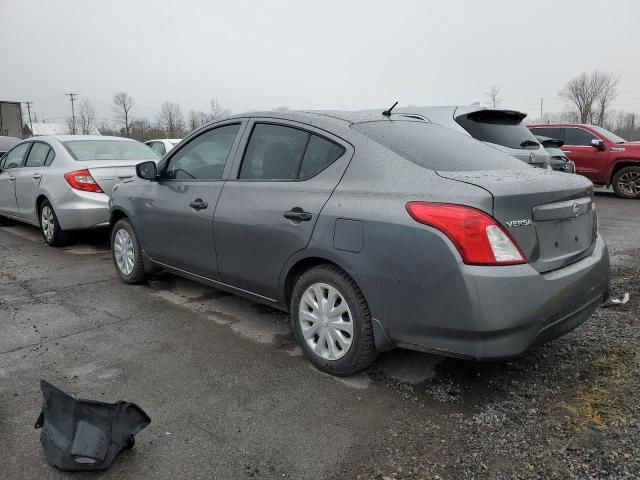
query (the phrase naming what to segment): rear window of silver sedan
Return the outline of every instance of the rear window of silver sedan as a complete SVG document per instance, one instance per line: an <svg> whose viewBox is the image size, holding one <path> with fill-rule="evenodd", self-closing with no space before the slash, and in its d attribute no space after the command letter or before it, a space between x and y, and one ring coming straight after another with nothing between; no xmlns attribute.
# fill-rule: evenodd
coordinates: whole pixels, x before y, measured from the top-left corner
<svg viewBox="0 0 640 480"><path fill-rule="evenodd" d="M145 145L134 141L122 140L70 140L62 142L74 159L78 161L99 160L147 160L160 156Z"/></svg>
<svg viewBox="0 0 640 480"><path fill-rule="evenodd" d="M486 145L464 134L430 123L413 121L373 121L352 124L351 128L361 133L392 151L413 162L427 169L439 171L464 171L515 169L532 168L519 160L496 149Z"/></svg>

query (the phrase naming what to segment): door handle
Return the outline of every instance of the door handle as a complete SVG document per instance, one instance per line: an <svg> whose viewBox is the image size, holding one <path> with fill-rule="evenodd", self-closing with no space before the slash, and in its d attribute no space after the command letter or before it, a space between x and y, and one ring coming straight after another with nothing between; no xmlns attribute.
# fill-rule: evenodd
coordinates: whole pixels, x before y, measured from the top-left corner
<svg viewBox="0 0 640 480"><path fill-rule="evenodd" d="M284 212L284 217L290 220L295 221L308 221L312 219L312 214L308 212L303 211L301 207L295 207L288 211Z"/></svg>
<svg viewBox="0 0 640 480"><path fill-rule="evenodd" d="M41 178L42 176L41 174L37 173L35 174L33 174L32 177L34 180L37 180Z"/></svg>
<svg viewBox="0 0 640 480"><path fill-rule="evenodd" d="M208 207L208 203L204 201L201 199L197 199L195 200L189 204L190 207L196 210L200 210L205 209Z"/></svg>
<svg viewBox="0 0 640 480"><path fill-rule="evenodd" d="M8 179L11 183L12 182L14 181L16 177L14 176L9 176Z"/></svg>

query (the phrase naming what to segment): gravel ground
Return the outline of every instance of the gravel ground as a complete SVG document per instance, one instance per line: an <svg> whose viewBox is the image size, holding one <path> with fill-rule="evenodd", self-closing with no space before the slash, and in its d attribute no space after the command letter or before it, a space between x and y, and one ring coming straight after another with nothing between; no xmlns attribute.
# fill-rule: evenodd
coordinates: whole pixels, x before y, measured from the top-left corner
<svg viewBox="0 0 640 480"><path fill-rule="evenodd" d="M110 469L94 477L104 479L270 479L340 480L423 479L640 479L640 298L640 203L618 200L605 192L598 195L600 230L611 247L613 298L631 293L627 305L603 305L585 324L564 337L508 362L479 363L402 350L387 352L366 372L347 378L335 378L312 369L292 340L286 316L269 308L164 273L138 288L122 284L115 274L104 237L86 238L64 250L45 247L37 230L26 226L0 227L0 242L5 250L0 259L0 479L58 479L70 477L46 465L33 424L41 408L40 378L46 379L77 396L112 401L124 399L138 403L152 416L152 424L137 436L136 448L124 453Z"/></svg>
<svg viewBox="0 0 640 480"><path fill-rule="evenodd" d="M404 400L404 406L393 413L395 426L379 439L375 449L379 454L373 464L352 466L349 478L366 479L623 479L640 478L640 337L640 266L636 260L639 249L618 256L612 270L611 290L614 297L629 291L631 300L625 305L605 304L579 329L513 361L498 363L477 363L448 359L436 365L438 375L428 381L413 385L379 377ZM410 413L417 408L422 414Z"/></svg>

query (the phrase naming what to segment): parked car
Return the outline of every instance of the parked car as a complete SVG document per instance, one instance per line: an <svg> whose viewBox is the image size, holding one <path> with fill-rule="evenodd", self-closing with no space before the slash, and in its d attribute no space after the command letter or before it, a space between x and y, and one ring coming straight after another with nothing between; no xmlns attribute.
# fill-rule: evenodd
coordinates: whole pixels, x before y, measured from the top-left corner
<svg viewBox="0 0 640 480"><path fill-rule="evenodd" d="M570 160L562 150L563 141L547 137L536 135L536 139L545 149L550 157L550 165L552 170L570 173L575 173L575 166L574 162Z"/></svg>
<svg viewBox="0 0 640 480"><path fill-rule="evenodd" d="M161 156L163 156L174 148L182 139L156 139L154 140L149 140L144 143L151 148L157 153Z"/></svg>
<svg viewBox="0 0 640 480"><path fill-rule="evenodd" d="M0 157L1 157L10 149L18 143L20 142L20 139L12 137L4 136L0 136Z"/></svg>
<svg viewBox="0 0 640 480"><path fill-rule="evenodd" d="M350 113L266 112L232 117L206 126L191 134L159 163L147 162L137 165L138 179L115 186L110 202L112 252L116 270L124 283L141 283L159 268L290 312L292 329L303 352L318 369L340 375L351 374L371 364L378 352L398 346L478 359L502 358L520 354L533 345L560 336L584 322L608 294L609 262L606 244L598 234L592 183L582 177L531 168L514 158L445 127L410 118L390 119L379 114L355 121Z"/></svg>
<svg viewBox="0 0 640 480"><path fill-rule="evenodd" d="M511 155L532 166L547 169L551 168L549 156L541 144L540 145L522 122L527 117L525 113L511 110L489 109L476 104L467 106L406 107L393 109L396 115L405 115L411 118L421 118L468 135L489 145Z"/></svg>
<svg viewBox="0 0 640 480"><path fill-rule="evenodd" d="M141 161L159 161L158 155L138 141L118 137L73 135L69 136L43 136L22 141L5 154L0 163L0 215L41 227L45 241L52 246L63 245L69 241L73 230L109 226L108 199L114 184L135 176L135 165Z"/></svg>
<svg viewBox="0 0 640 480"><path fill-rule="evenodd" d="M640 142L629 142L601 127L592 125L574 124L542 124L540 125L529 125L530 130L536 135L542 135L558 139L564 142L562 149L569 158L575 163L576 173L583 175L588 178L595 184L613 188L616 195L623 198L640 198Z"/></svg>

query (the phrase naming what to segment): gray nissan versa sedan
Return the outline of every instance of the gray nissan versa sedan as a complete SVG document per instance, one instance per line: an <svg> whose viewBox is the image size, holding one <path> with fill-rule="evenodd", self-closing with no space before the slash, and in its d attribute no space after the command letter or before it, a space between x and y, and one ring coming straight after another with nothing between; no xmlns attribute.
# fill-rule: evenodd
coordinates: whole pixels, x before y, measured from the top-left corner
<svg viewBox="0 0 640 480"><path fill-rule="evenodd" d="M518 355L533 345L562 335L583 323L608 295L609 261L607 248L598 231L592 184L584 178L530 167L517 159L450 129L410 118L332 112L269 112L235 116L206 126L193 133L159 163L147 162L137 165L138 178L115 186L110 202L113 258L118 274L125 283L140 283L159 268L290 312L292 330L305 355L320 369L339 376L353 373L371 364L378 352L397 346L477 359L494 359Z"/></svg>

